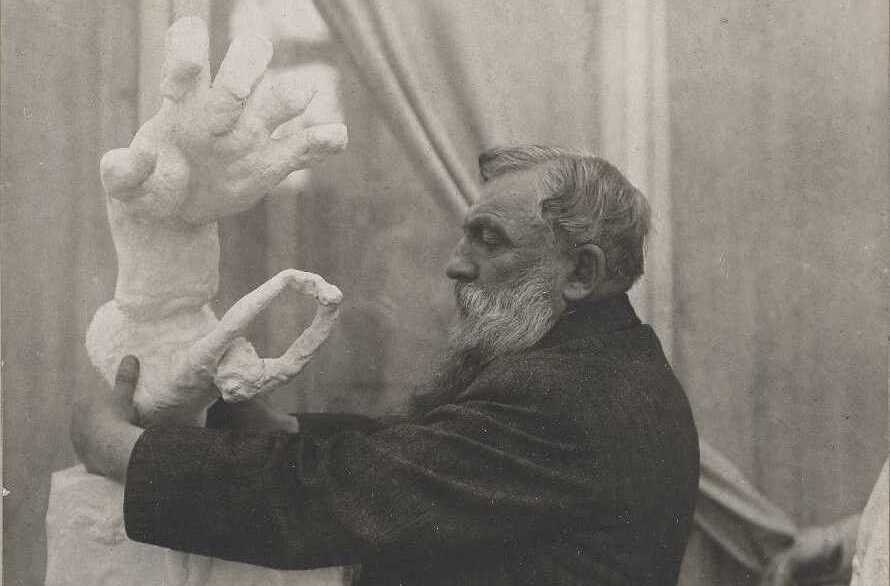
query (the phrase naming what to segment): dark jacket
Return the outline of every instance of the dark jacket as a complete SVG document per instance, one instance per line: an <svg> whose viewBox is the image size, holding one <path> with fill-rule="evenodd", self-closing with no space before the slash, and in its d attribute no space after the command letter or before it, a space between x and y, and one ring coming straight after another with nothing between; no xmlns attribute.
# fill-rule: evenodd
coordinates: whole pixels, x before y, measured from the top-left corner
<svg viewBox="0 0 890 586"><path fill-rule="evenodd" d="M362 584L622 584L675 584L690 529L699 472L697 436L688 402L651 328L640 323L624 294L571 311L531 350L492 361L458 398L418 418L391 425L362 417L300 416L301 433L291 435L185 428L148 429L132 454L126 482L125 521L131 539L210 556L285 569L362 564Z"/></svg>

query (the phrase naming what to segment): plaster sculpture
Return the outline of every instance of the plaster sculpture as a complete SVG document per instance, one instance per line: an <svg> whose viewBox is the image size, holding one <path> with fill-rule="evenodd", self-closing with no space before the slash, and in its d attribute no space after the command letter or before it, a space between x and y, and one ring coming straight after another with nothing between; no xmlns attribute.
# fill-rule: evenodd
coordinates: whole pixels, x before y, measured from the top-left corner
<svg viewBox="0 0 890 586"><path fill-rule="evenodd" d="M110 384L122 356L134 353L141 361L141 373L134 400L142 424L174 423L202 425L207 408L221 395L225 401L241 401L272 390L296 376L327 337L336 322L342 293L318 275L290 269L281 272L234 304L218 321L208 304L217 293L219 254L217 219L249 209L288 176L346 147L346 128L330 109L312 107L316 91L298 71L273 76L264 74L272 56L271 42L252 34L235 38L211 84L206 28L199 18L184 18L168 29L160 111L140 128L129 147L111 151L102 158L100 169L119 266L114 299L98 309L86 335L89 357ZM159 549L126 541L120 517L122 488L114 482L89 474L80 466L54 475L48 516L48 584L98 583L112 575L112 583L190 585L218 584L335 583L336 574L275 571L169 551L159 565ZM318 306L312 323L279 358L261 358L242 334L254 318L288 287L314 298ZM94 568L81 568L88 576L73 575L68 562L88 551Z"/></svg>

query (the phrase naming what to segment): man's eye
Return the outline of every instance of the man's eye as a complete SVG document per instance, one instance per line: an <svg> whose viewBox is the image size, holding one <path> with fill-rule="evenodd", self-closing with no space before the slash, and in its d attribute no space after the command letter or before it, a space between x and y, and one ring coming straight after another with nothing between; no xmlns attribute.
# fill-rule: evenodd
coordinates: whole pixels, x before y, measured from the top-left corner
<svg viewBox="0 0 890 586"><path fill-rule="evenodd" d="M479 236L480 241L487 246L491 247L499 245L502 241L499 234L489 229L482 229Z"/></svg>

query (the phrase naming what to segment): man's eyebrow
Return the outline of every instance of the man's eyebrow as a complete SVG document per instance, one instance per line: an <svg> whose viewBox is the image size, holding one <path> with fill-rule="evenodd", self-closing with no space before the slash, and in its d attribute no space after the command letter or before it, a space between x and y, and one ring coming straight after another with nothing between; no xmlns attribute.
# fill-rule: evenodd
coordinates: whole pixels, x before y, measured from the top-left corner
<svg viewBox="0 0 890 586"><path fill-rule="evenodd" d="M484 228L494 231L508 242L512 243L513 239L509 235L505 226L496 216L490 214L484 213L467 219L464 224L464 230L467 232Z"/></svg>

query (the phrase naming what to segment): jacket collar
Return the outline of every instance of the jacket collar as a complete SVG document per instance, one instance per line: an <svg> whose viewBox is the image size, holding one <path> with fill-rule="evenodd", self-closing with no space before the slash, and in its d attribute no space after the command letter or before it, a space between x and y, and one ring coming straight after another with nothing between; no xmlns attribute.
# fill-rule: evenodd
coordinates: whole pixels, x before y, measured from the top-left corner
<svg viewBox="0 0 890 586"><path fill-rule="evenodd" d="M569 307L557 321L548 333L538 342L537 347L547 347L590 336L608 333L636 326L641 323L626 293L622 293L593 302L583 302Z"/></svg>

